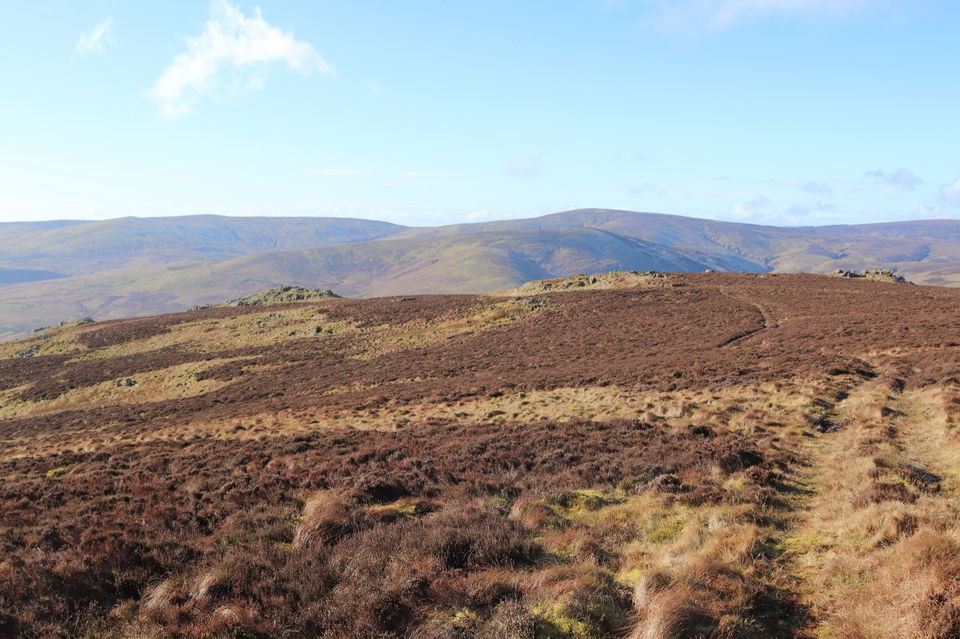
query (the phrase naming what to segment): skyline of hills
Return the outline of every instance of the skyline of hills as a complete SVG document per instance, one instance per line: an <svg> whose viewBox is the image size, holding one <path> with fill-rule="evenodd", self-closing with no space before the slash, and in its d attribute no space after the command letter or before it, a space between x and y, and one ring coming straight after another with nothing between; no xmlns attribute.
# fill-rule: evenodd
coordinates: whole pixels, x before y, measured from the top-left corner
<svg viewBox="0 0 960 639"><path fill-rule="evenodd" d="M609 270L826 272L890 267L917 284L960 285L960 220L929 220L815 227L779 227L607 209L578 209L532 218L430 227L409 227L380 221L343 218L299 218L196 216L153 218L126 217L103 221L61 221L0 224L0 338L24 334L35 328L82 316L107 319L173 312L198 304L215 303L281 284L331 289L344 296L363 297L426 293L479 293L511 288L530 280Z"/></svg>

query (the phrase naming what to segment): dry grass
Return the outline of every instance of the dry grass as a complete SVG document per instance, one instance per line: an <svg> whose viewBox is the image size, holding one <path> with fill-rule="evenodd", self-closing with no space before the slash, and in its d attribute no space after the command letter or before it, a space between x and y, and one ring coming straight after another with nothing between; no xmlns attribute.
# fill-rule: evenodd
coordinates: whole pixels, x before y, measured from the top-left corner
<svg viewBox="0 0 960 639"><path fill-rule="evenodd" d="M800 380L790 384L745 385L722 393L696 391L652 392L615 386L559 388L543 391L503 394L492 397L475 397L446 403L428 402L363 409L339 410L335 407L325 409L283 410L265 414L191 425L184 432L228 431L239 424L248 424L253 420L270 424L273 432L301 434L321 430L348 428L367 430L393 430L425 421L442 420L547 420L566 422L589 416L595 419L633 418L681 427L689 423L709 424L749 435L761 436L772 431L783 437L790 437L809 427L809 404L817 389L815 381ZM390 385L354 385L326 390L325 396L362 390L390 391ZM415 382L415 380L398 380L395 384Z"/></svg>
<svg viewBox="0 0 960 639"><path fill-rule="evenodd" d="M76 357L77 360L96 360L149 352L171 347L175 347L198 353L214 353L277 343L287 339L315 335L319 337L348 329L348 324L340 322L328 322L322 310L309 302L253 313L249 312L235 317L203 319L182 322L171 326L169 331L132 341L126 341L87 351Z"/></svg>
<svg viewBox="0 0 960 639"><path fill-rule="evenodd" d="M209 360L205 362L184 364L127 377L106 381L99 384L71 390L53 399L34 401L19 401L15 398L25 387L4 391L0 397L0 419L47 414L67 410L81 410L92 407L119 404L134 404L192 397L211 392L223 386L226 382L213 379L197 380L196 375L203 371L230 361L242 361L242 358Z"/></svg>
<svg viewBox="0 0 960 639"><path fill-rule="evenodd" d="M960 519L960 508L956 502L956 459L960 447L937 408L940 392L896 392L899 385L882 378L864 385L839 407L837 418L846 426L834 438L820 465L807 479L819 491L803 522L783 544L791 567L803 585L804 598L816 615L815 636L872 639L892 639L896 637L951 637L960 632L960 570L957 523Z"/></svg>

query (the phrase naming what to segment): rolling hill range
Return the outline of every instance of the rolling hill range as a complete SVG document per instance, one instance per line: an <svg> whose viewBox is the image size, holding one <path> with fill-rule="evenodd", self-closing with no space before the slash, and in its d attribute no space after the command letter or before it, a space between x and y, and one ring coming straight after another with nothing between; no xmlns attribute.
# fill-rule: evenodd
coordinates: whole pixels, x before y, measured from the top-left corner
<svg viewBox="0 0 960 639"><path fill-rule="evenodd" d="M192 260L215 262L257 252L294 250L376 239L402 231L404 227L384 222L354 219L328 218L269 218L198 215L194 216L143 219L131 217L91 222L70 221L32 224L26 223L0 224L0 267L48 270L64 276L83 274L133 265L167 264Z"/></svg>
<svg viewBox="0 0 960 639"><path fill-rule="evenodd" d="M526 219L412 229L382 222L334 218L234 218L207 216L0 225L0 339L71 318L87 316L106 319L175 311L195 305L216 302L280 284L332 289L344 296L362 296L425 293L477 293L509 288L527 280L614 269L677 271L804 272L824 273L844 269L893 268L917 284L960 285L960 221L944 220L849 226L786 228L704 220L677 216L609 210L579 210Z"/></svg>
<svg viewBox="0 0 960 639"><path fill-rule="evenodd" d="M322 639L732 639L842 637L852 639L948 638L960 636L960 290L803 274L625 273L531 283L499 295L437 295L315 300L269 306L218 307L153 317L58 327L0 347L0 637L312 637Z"/></svg>

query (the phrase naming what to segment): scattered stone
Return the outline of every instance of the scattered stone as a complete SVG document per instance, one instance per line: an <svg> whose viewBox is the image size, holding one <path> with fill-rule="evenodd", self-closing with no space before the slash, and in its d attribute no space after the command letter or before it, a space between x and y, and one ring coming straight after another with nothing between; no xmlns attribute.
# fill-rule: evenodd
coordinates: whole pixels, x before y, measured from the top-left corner
<svg viewBox="0 0 960 639"><path fill-rule="evenodd" d="M84 318L79 318L63 321L55 325L41 327L33 330L34 334L46 334L61 329L72 328L81 326L92 323L96 320L90 317L82 317Z"/></svg>
<svg viewBox="0 0 960 639"><path fill-rule="evenodd" d="M866 270L861 272L850 270L838 269L833 275L845 278L862 279L866 279L896 283L911 283L902 276L897 275L893 269L880 269Z"/></svg>
<svg viewBox="0 0 960 639"><path fill-rule="evenodd" d="M131 378L124 378L126 379L116 381L116 387L132 387L137 385L137 382Z"/></svg>
<svg viewBox="0 0 960 639"><path fill-rule="evenodd" d="M32 357L38 354L43 344L37 343L25 349L16 352L16 356L22 358L27 358Z"/></svg>
<svg viewBox="0 0 960 639"><path fill-rule="evenodd" d="M635 270L629 271L612 271L604 273L590 274L581 273L566 277L551 279L530 281L518 287L513 291L521 295L529 295L557 291L563 291L586 288L610 289L619 288L628 288L636 286L649 285L651 279L660 279L666 276L662 272L655 271L639 272ZM515 296L511 301L516 300Z"/></svg>
<svg viewBox="0 0 960 639"><path fill-rule="evenodd" d="M337 298L342 297L328 289L312 289L296 286L279 286L248 296L232 300L219 304L198 305L189 308L188 311L194 311L212 308L233 307L264 306L314 300ZM272 313L267 317L284 317L278 313Z"/></svg>

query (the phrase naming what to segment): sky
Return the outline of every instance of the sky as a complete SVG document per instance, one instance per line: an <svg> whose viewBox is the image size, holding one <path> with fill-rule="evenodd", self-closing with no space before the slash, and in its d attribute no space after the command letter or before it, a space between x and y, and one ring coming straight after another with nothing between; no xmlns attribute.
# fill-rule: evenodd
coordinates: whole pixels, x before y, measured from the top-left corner
<svg viewBox="0 0 960 639"><path fill-rule="evenodd" d="M804 225L960 217L960 3L949 0L247 0L36 0L5 3L0 29L0 87L0 221L206 214L362 217L422 226L531 216L576 208L616 208L765 224Z"/></svg>

